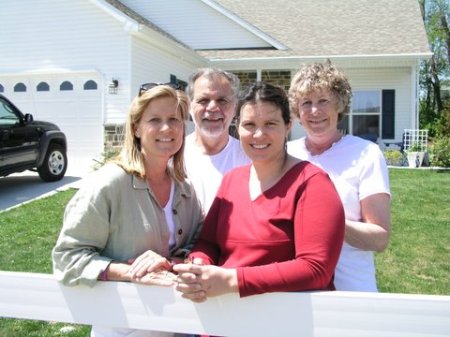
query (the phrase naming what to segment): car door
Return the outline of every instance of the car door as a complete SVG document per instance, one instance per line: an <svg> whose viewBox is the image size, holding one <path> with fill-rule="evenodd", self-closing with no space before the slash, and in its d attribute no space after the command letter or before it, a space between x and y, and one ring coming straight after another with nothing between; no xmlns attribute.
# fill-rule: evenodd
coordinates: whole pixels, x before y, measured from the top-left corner
<svg viewBox="0 0 450 337"><path fill-rule="evenodd" d="M13 167L25 167L32 165L36 162L38 154L39 134L38 130L28 123L32 118L31 116L26 118L22 115L18 109L7 100L0 96L0 171L5 173Z"/></svg>

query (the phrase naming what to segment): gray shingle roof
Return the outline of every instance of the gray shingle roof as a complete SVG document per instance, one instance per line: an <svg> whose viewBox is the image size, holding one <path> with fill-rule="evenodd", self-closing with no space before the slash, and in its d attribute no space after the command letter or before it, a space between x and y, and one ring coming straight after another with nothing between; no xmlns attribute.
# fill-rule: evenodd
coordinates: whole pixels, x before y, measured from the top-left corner
<svg viewBox="0 0 450 337"><path fill-rule="evenodd" d="M212 0L262 31L288 48L284 50L239 49L229 50L199 50L197 54L210 59L228 59L286 57L301 57L364 56L395 55L424 55L430 53L428 42L422 19L418 0ZM191 48L137 13L125 6L118 0L104 0L138 22L162 34L189 49Z"/></svg>
<svg viewBox="0 0 450 337"><path fill-rule="evenodd" d="M221 5L288 47L288 50L235 50L199 51L200 55L210 58L223 58L311 56L378 55L401 55L426 54L430 52L419 6L417 0L214 0Z"/></svg>

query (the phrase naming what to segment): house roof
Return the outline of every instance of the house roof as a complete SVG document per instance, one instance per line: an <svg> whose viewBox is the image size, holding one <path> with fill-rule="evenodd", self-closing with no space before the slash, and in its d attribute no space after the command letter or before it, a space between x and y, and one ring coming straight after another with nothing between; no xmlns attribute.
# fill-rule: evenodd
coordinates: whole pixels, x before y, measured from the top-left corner
<svg viewBox="0 0 450 337"><path fill-rule="evenodd" d="M417 0L295 0L200 0L235 22L238 16L251 32L259 31L274 41L275 48L264 48L197 49L197 54L208 59L212 62L242 62L260 59L296 62L295 60L334 58L350 59L367 58L369 63L373 59L399 57L417 60L431 55L419 5ZM118 0L104 0L135 21L169 38L186 48L194 50L187 42L171 34L170 27L163 29ZM225 30L220 38L226 39L227 34ZM196 22L189 22L191 27ZM256 29L249 29L252 25Z"/></svg>
<svg viewBox="0 0 450 337"><path fill-rule="evenodd" d="M310 57L392 55L429 55L430 52L419 5L417 0L312 0L214 0L221 5L267 34L287 47L287 50L209 50L199 51L200 55L212 59L254 58L263 57Z"/></svg>

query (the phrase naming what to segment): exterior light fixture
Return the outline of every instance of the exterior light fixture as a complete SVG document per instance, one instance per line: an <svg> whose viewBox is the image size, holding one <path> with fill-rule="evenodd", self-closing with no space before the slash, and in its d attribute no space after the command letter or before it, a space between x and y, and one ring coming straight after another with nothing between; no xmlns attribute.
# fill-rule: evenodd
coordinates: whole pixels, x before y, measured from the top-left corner
<svg viewBox="0 0 450 337"><path fill-rule="evenodd" d="M108 86L108 90L109 94L112 94L116 95L118 91L119 81L116 79L112 79Z"/></svg>

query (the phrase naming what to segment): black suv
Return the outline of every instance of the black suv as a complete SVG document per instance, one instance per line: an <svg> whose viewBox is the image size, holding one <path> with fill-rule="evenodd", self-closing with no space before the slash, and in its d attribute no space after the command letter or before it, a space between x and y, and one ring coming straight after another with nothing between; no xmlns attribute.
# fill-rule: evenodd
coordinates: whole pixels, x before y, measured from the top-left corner
<svg viewBox="0 0 450 337"><path fill-rule="evenodd" d="M5 176L10 174L27 170L37 171L42 180L49 182L59 180L63 178L67 168L67 147L65 134L54 124L48 122L38 121L34 121L31 114L24 114L9 100L4 96L0 94L0 176Z"/></svg>

